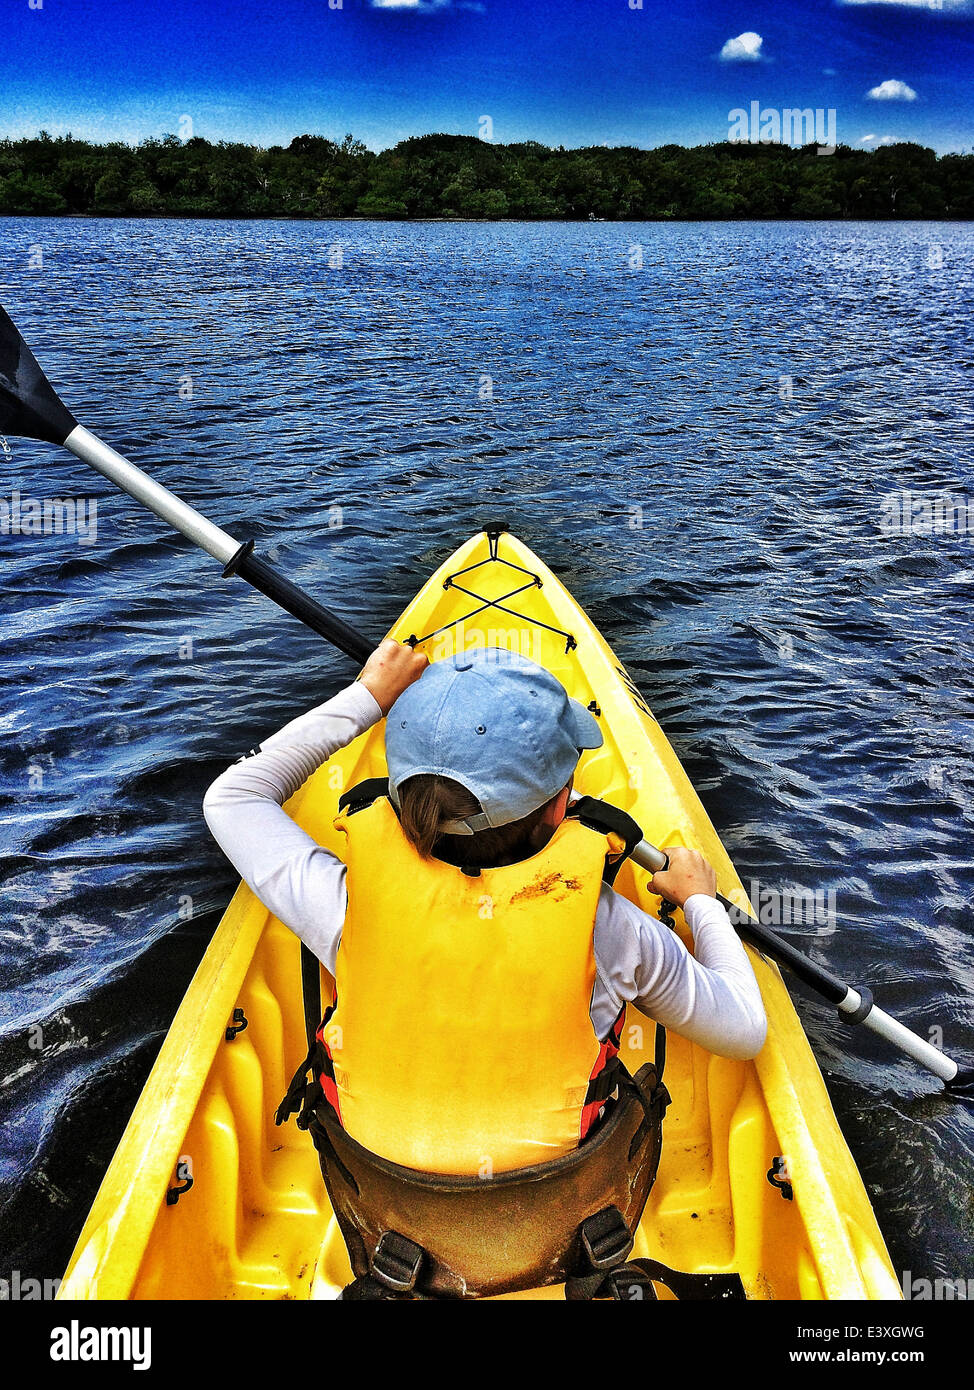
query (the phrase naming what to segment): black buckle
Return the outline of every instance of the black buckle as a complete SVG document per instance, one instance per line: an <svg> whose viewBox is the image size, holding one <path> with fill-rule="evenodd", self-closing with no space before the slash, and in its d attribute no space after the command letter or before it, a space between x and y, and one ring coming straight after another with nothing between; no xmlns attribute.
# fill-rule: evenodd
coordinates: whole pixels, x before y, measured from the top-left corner
<svg viewBox="0 0 974 1390"><path fill-rule="evenodd" d="M580 1231L583 1250L593 1270L611 1269L626 1259L633 1247L634 1239L621 1214L616 1206L611 1206L589 1218L582 1224Z"/></svg>
<svg viewBox="0 0 974 1390"><path fill-rule="evenodd" d="M381 1236L373 1256L371 1274L393 1292L412 1292L419 1276L425 1252L421 1247L394 1231L386 1231Z"/></svg>
<svg viewBox="0 0 974 1390"><path fill-rule="evenodd" d="M645 1273L631 1266L627 1266L608 1274L600 1291L600 1296L604 1297L608 1296L615 1301L658 1301L658 1296L651 1280Z"/></svg>

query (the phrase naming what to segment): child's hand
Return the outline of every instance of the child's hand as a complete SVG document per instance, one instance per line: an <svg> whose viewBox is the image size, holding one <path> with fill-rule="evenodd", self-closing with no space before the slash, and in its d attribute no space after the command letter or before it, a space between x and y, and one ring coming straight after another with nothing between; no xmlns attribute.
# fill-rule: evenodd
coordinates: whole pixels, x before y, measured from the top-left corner
<svg viewBox="0 0 974 1390"><path fill-rule="evenodd" d="M420 677L429 664L428 658L408 645L389 638L383 640L369 658L359 678L376 700L384 717L401 693Z"/></svg>
<svg viewBox="0 0 974 1390"><path fill-rule="evenodd" d="M681 847L662 847L670 861L669 868L654 875L649 884L650 891L682 907L692 894L700 893L716 897L716 873L701 852Z"/></svg>

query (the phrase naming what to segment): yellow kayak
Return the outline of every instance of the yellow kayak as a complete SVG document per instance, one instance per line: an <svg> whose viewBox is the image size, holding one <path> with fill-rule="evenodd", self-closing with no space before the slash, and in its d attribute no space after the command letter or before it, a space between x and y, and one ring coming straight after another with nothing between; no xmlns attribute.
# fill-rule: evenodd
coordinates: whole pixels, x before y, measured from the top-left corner
<svg viewBox="0 0 974 1390"><path fill-rule="evenodd" d="M83 1228L58 1295L62 1299L334 1299L353 1276L309 1136L291 1124L276 1128L273 1114L306 1050L299 941L242 884L228 907L171 1027ZM661 1168L636 1236L634 1254L686 1272L738 1274L748 1298L759 1300L900 1299L902 1295L859 1172L839 1128L817 1065L777 967L748 947L770 1020L767 1043L753 1062L722 1060L670 1033L665 1076L673 1100L666 1117ZM656 845L683 844L701 849L715 867L722 892L745 908L748 901L733 866L673 750L618 659L557 578L516 537L478 534L461 547L431 578L390 633L398 639L418 638L432 661L478 645L511 647L550 670L600 720L605 744L581 757L575 787L627 810ZM341 844L332 824L343 789L385 772L381 724L321 766L288 804L289 812L315 839L337 853ZM622 1059L632 1074L653 1057L655 1025L630 1005L623 1031ZM647 872L627 862L615 888L654 916L660 901L647 892ZM322 998L327 1002L333 980L321 971ZM525 1297L563 1297L559 1287ZM691 944L680 913L675 928Z"/></svg>

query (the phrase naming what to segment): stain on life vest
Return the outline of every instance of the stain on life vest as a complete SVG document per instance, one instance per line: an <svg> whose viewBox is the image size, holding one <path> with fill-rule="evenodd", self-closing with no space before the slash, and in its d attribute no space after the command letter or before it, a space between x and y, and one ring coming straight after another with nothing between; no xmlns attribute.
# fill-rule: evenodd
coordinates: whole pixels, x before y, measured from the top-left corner
<svg viewBox="0 0 974 1390"><path fill-rule="evenodd" d="M569 893L582 891L582 881L577 878L568 879L556 872L537 878L514 894L511 901L515 903L541 897L553 897L562 901Z"/></svg>

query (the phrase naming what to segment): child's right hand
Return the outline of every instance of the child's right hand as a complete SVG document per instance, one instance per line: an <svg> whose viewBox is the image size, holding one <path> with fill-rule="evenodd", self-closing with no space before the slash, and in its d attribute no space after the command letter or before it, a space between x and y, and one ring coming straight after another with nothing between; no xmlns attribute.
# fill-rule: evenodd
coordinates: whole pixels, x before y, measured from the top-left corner
<svg viewBox="0 0 974 1390"><path fill-rule="evenodd" d="M678 846L662 848L670 860L668 869L655 874L649 884L650 891L682 907L690 896L701 893L712 897L716 897L716 873L701 852Z"/></svg>
<svg viewBox="0 0 974 1390"><path fill-rule="evenodd" d="M384 716L402 693L423 674L429 664L427 656L408 645L388 638L383 640L369 658L358 679L366 686L377 702Z"/></svg>

